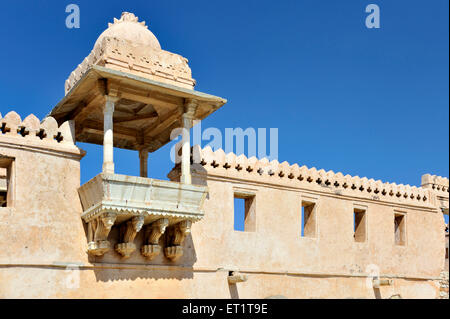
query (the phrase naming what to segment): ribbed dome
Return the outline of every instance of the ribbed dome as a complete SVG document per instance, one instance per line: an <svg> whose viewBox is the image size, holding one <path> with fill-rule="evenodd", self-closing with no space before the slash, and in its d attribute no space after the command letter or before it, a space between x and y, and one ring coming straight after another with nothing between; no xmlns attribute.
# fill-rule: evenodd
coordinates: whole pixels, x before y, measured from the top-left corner
<svg viewBox="0 0 450 319"><path fill-rule="evenodd" d="M162 49L158 40L154 35L148 28L145 23L145 21L139 22L137 17L132 13L123 12L119 20L114 17L114 23L109 23L108 28L100 35L95 44L94 48L100 45L100 44L105 37L109 37L116 38L120 40L126 40L130 42L134 47L141 46L149 46L155 49Z"/></svg>

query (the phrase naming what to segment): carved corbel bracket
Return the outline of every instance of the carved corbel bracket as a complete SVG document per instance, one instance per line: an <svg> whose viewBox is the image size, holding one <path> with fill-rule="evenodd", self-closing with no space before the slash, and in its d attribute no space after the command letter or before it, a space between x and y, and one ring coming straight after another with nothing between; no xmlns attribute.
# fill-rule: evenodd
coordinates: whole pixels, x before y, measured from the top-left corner
<svg viewBox="0 0 450 319"><path fill-rule="evenodd" d="M246 282L248 280L248 276L235 271L234 271L230 273L227 279L229 284L234 284L242 282Z"/></svg>
<svg viewBox="0 0 450 319"><path fill-rule="evenodd" d="M182 245L186 236L190 233L191 229L192 222L189 220L185 220L171 227L169 227L166 233L166 247L164 251L167 258L173 261L177 260L177 259L183 255Z"/></svg>
<svg viewBox="0 0 450 319"><path fill-rule="evenodd" d="M392 286L393 284L393 280L391 279L387 279L373 278L373 288L380 288L382 286Z"/></svg>
<svg viewBox="0 0 450 319"><path fill-rule="evenodd" d="M120 241L115 247L115 250L125 258L129 258L132 253L136 250L136 246L133 242L138 232L142 229L144 222L144 216L136 216L120 225L120 231L119 235Z"/></svg>
<svg viewBox="0 0 450 319"><path fill-rule="evenodd" d="M164 233L170 221L166 218L162 218L146 226L145 231L145 237L144 244L141 249L141 254L149 259L153 259L155 257L159 254L161 249L159 245L159 239Z"/></svg>
<svg viewBox="0 0 450 319"><path fill-rule="evenodd" d="M184 107L184 116L188 117L191 119L193 119L197 110L198 106L198 101L194 99L186 99Z"/></svg>
<svg viewBox="0 0 450 319"><path fill-rule="evenodd" d="M110 243L107 239L110 231L114 223L116 218L116 214L112 213L105 213L92 220L88 222L88 254L96 256L102 256L108 251L110 247Z"/></svg>

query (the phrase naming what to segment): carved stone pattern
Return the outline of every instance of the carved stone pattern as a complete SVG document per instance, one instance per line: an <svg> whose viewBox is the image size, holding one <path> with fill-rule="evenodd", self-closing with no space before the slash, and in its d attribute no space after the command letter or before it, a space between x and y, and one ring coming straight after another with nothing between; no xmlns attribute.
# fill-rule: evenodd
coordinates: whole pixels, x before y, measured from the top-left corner
<svg viewBox="0 0 450 319"><path fill-rule="evenodd" d="M130 220L124 223L120 226L121 240L122 243L129 243L133 242L135 238L137 233L142 229L144 221L144 217L142 216L137 216L135 217L134 217Z"/></svg>
<svg viewBox="0 0 450 319"><path fill-rule="evenodd" d="M166 247L164 251L167 258L173 261L177 260L177 259L183 255L183 250L182 245L186 236L190 233L192 222L188 220L185 220L169 228L166 233Z"/></svg>
<svg viewBox="0 0 450 319"><path fill-rule="evenodd" d="M97 256L101 256L109 250L110 245L107 239L110 231L116 219L116 215L112 213L106 213L93 220L88 223L88 253Z"/></svg>
<svg viewBox="0 0 450 319"><path fill-rule="evenodd" d="M188 220L186 220L181 222L170 228L169 236L169 240L168 241L169 245L167 246L180 246L183 244L184 240L189 233L190 233L191 229L192 222Z"/></svg>
<svg viewBox="0 0 450 319"><path fill-rule="evenodd" d="M159 241L160 237L164 234L165 230L169 223L169 219L163 218L154 222L146 227L145 232L145 237L144 244L141 249L141 254L146 257L150 260L159 255L161 248L159 245Z"/></svg>
<svg viewBox="0 0 450 319"><path fill-rule="evenodd" d="M195 87L196 81L191 77L192 72L188 64L188 60L180 55L163 50L157 50L151 47L135 47L127 41L111 37L105 37L98 48L94 48L78 67L74 70L66 81L65 86L66 94L94 64L102 66L109 65L114 65L126 72L132 70L142 73L143 75L147 74L153 76L157 76L177 82L191 88Z"/></svg>
<svg viewBox="0 0 450 319"><path fill-rule="evenodd" d="M161 236L164 234L165 230L169 223L169 220L165 218L158 220L147 226L146 225L145 236L145 242L146 244L150 244L157 245Z"/></svg>
<svg viewBox="0 0 450 319"><path fill-rule="evenodd" d="M0 113L0 136L4 135L12 137L16 137L31 141L38 142L57 144L75 145L73 126L69 120L65 122L58 127L56 120L52 117L46 117L41 123L35 115L31 114L22 121L20 116L16 112L12 111L3 116Z"/></svg>
<svg viewBox="0 0 450 319"><path fill-rule="evenodd" d="M95 228L94 237L94 241L102 241L107 240L107 238L111 229L114 224L116 218L115 214L106 213L98 218L97 219L95 225L93 224Z"/></svg>
<svg viewBox="0 0 450 319"><path fill-rule="evenodd" d="M321 186L330 190L342 191L340 190L350 191L356 196L365 194L382 199L392 201L401 201L414 202L420 204L430 204L430 197L429 189L414 186L392 183L384 183L379 180L369 179L364 177L345 175L331 171L319 170L315 168L309 168L305 166L300 167L296 164L290 165L287 161L280 163L276 160L269 162L266 157L260 160L255 157L248 158L244 155L238 156L232 152L227 154L221 149L214 152L209 146L202 149L197 144L192 150L194 157L199 159L199 163L210 172L217 171L218 176L222 172L228 176L230 174L235 174L240 177L246 174L255 179L264 178L266 181L273 180L275 184L285 181L290 183L307 186L312 184ZM448 185L446 189L448 193Z"/></svg>

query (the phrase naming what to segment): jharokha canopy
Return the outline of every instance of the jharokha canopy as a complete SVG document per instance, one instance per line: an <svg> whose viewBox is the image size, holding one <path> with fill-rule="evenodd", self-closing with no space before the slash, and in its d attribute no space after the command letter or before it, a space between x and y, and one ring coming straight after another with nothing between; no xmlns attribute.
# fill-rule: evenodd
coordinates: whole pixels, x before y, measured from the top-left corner
<svg viewBox="0 0 450 319"><path fill-rule="evenodd" d="M134 236L146 225L148 238L140 253L151 259L160 252L158 240L167 226L171 229L164 252L167 258L174 260L182 255L182 243L192 224L203 217L202 205L207 193L207 187L203 185L192 185L190 169L190 142L189 131L194 121L203 119L225 104L227 100L193 90L196 81L192 78L187 59L179 55L162 50L158 40L134 14L125 12L100 35L92 51L71 74L65 84L66 95L49 114L60 124L68 121L76 141L103 145L103 171L78 189L83 207L82 219L88 224L88 253L95 256L101 256L109 250L110 244L107 238L112 226L121 224L123 231L115 250L125 258L135 251ZM155 151L175 137L172 132L180 127L182 136L181 173L178 181L160 181L148 178L147 167L148 153ZM139 151L140 176L136 177L116 174L114 170L113 147Z"/></svg>
<svg viewBox="0 0 450 319"><path fill-rule="evenodd" d="M66 95L49 114L60 124L68 120L74 120L75 136L77 141L96 144L104 144L104 109L107 97L114 98L114 109L112 113L113 135L113 145L120 148L152 152L169 142L172 130L178 127L183 127L182 114L187 113L186 106L189 102L192 107L190 112L192 119L203 119L225 104L226 99L195 91L195 81L192 77L187 59L177 54L162 50L159 42L143 21L139 22L137 17L131 13L124 12L119 20L115 19L97 40L92 51L71 74L65 84Z"/></svg>

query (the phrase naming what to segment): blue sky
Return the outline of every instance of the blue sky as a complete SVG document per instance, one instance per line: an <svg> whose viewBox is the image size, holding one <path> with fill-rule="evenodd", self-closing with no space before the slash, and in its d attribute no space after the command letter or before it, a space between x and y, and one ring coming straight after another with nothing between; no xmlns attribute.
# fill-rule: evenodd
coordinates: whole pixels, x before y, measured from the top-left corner
<svg viewBox="0 0 450 319"><path fill-rule="evenodd" d="M99 35L115 17L119 18L123 10L133 12L147 23L165 50L175 52L189 58L198 90L227 98L229 102L201 124L203 128L216 127L224 132L225 128L246 127L279 128L279 160L392 182L419 185L422 173L449 176L449 67L448 0L418 1L406 0L386 1L377 0L239 1L176 1L172 0L144 1L10 1L3 3L0 36L2 40L0 90L2 101L0 111L3 115L12 109L23 117L32 112L42 119L64 95L64 82L70 73L89 53ZM82 161L82 183L100 173L102 158L101 146L80 144L89 153ZM172 167L169 157L170 144L149 156L149 172L151 177L164 178ZM116 172L138 175L138 153L115 149ZM365 28L365 7L372 2L381 8L381 29ZM71 3L79 4L81 12L81 29L67 29L65 7Z"/></svg>

